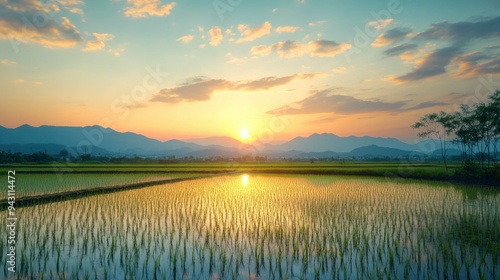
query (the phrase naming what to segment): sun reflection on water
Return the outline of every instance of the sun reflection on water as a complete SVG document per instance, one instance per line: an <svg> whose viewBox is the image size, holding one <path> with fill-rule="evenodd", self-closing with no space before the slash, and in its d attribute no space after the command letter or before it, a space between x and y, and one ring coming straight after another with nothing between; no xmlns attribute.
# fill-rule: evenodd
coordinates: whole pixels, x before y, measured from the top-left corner
<svg viewBox="0 0 500 280"><path fill-rule="evenodd" d="M248 186L249 180L249 178L247 174L243 174L245 175L242 175L242 184L244 187Z"/></svg>

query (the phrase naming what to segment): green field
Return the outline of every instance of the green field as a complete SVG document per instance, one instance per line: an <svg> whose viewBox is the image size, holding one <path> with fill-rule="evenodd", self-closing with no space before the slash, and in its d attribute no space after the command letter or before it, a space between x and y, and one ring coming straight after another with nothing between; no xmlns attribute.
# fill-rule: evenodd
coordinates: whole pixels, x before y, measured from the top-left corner
<svg viewBox="0 0 500 280"><path fill-rule="evenodd" d="M451 165L448 173L442 164L393 162L380 163L360 162L347 162L343 163L335 162L318 162L314 163L306 162L238 162L218 163L206 162L204 163L149 164L63 164L59 163L51 164L34 164L0 165L0 171L5 173L9 169L14 169L21 173L103 173L144 173L195 172L199 172L203 173L231 171L248 172L307 173L341 174L350 175L394 175L421 176L431 178L442 178L453 174L459 167L459 165Z"/></svg>
<svg viewBox="0 0 500 280"><path fill-rule="evenodd" d="M422 278L445 279L457 278L498 279L500 272L500 188L454 182L454 165L448 171L440 164L346 162L342 163L280 162L240 163L122 164L37 165L27 164L0 167L1 177L7 183L7 170L15 170L18 278L57 279L176 279L227 279L368 279L373 278L418 279ZM0 252L6 256L8 247L4 241L0 246ZM0 270L7 277L7 264L1 263ZM7 189L2 194L2 205L6 206ZM8 236L7 227L1 227L0 235Z"/></svg>
<svg viewBox="0 0 500 280"><path fill-rule="evenodd" d="M200 176L200 174L184 173L169 173L164 175L153 173L143 173L135 174L131 173L119 174L108 174L62 173L64 174L48 173L37 174L29 173L16 175L16 198L20 198L28 196L37 196L47 194L54 194L89 189L100 188L104 188L122 185L135 184L147 182L181 178L186 178ZM7 192L1 192L0 199L6 199Z"/></svg>
<svg viewBox="0 0 500 280"><path fill-rule="evenodd" d="M459 279L497 279L500 275L500 190L493 188L474 188L451 183L406 179L390 180L386 178L362 176L236 174L180 182L25 207L18 209L18 277L42 279L247 279L383 279ZM6 265L2 262L0 269L7 276ZM7 251L2 242L0 251L4 256ZM1 227L0 235L6 236L6 227Z"/></svg>
<svg viewBox="0 0 500 280"><path fill-rule="evenodd" d="M121 186L127 187L132 184L147 183L151 185L153 181L181 178L187 178L232 173L278 174L325 175L376 176L390 179L401 178L437 180L442 181L464 182L472 185L485 184L484 180L472 180L456 174L460 169L460 165L449 165L448 171L442 164L397 162L258 162L202 162L198 163L150 164L104 164L86 163L80 164L68 163L32 164L0 165L0 171L2 176L6 175L8 170L15 170L18 175L17 186L17 197L35 196L112 187L117 189ZM485 181L489 185L494 185L500 182L498 178L491 181ZM5 203L6 192L0 194L0 202ZM88 194L98 193L97 191Z"/></svg>

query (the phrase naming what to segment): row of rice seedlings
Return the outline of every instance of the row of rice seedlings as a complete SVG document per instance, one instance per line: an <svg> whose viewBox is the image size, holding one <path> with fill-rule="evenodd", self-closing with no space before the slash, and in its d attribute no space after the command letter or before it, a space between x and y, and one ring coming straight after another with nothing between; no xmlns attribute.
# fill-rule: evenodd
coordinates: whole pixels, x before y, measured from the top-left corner
<svg viewBox="0 0 500 280"><path fill-rule="evenodd" d="M161 279L183 278L194 279L211 277L232 278L299 278L310 279L330 277L342 279L359 278L499 278L500 264L498 257L500 242L500 195L479 196L473 201L464 200L462 194L453 188L428 186L424 183L397 184L368 179L347 179L339 180L334 177L312 176L312 180L294 176L280 177L253 176L242 183L237 175L179 183L24 208L18 210L19 224L18 246L22 261L18 277L85 279L101 279L103 274L110 278ZM0 264L0 268L7 275L5 264ZM2 227L0 234L7 234Z"/></svg>
<svg viewBox="0 0 500 280"><path fill-rule="evenodd" d="M16 195L19 199L24 196L29 196L46 194L70 191L100 187L106 187L127 184L139 183L151 181L187 177L193 177L198 175L185 173L163 175L153 174L103 174L59 174L51 173L49 174L23 174L17 177L16 188ZM2 193L0 199L6 199L6 192Z"/></svg>

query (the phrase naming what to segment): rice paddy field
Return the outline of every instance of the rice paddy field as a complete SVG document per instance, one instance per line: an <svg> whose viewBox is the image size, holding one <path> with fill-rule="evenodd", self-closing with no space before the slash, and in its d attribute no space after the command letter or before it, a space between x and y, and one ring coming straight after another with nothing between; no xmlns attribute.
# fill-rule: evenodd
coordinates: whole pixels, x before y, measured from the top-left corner
<svg viewBox="0 0 500 280"><path fill-rule="evenodd" d="M114 174L72 173L68 173L58 174L54 173L32 174L29 173L16 176L16 184L21 187L17 188L16 198L20 198L28 196L33 196L51 194L96 188L103 188L128 184L134 184L152 181L156 181L172 179L194 177L199 176L199 174L184 173L154 174L146 173L134 174L128 173L120 174L112 173ZM0 192L0 199L6 199L7 192Z"/></svg>
<svg viewBox="0 0 500 280"><path fill-rule="evenodd" d="M243 173L204 178L30 206L17 209L17 278L26 279L500 279L500 190L496 188L465 186L444 182L359 176L307 175L280 175ZM0 265L0 278L11 276L3 261ZM7 242L0 242L2 257L7 254ZM0 230L0 236L7 236L7 229L4 225ZM19 186L23 174L18 174Z"/></svg>

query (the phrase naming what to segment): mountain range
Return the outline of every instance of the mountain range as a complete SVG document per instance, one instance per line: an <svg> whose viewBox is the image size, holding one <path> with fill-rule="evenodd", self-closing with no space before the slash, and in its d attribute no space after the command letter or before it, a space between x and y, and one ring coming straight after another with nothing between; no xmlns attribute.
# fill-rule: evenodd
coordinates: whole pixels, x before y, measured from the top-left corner
<svg viewBox="0 0 500 280"><path fill-rule="evenodd" d="M439 145L437 140L424 140L415 144L409 144L394 138L370 137L371 136L358 137L354 136L344 137L329 133L313 134L308 137L297 137L289 141L278 144L268 144L256 146L243 143L235 139L223 136L180 140L174 139L166 141L161 141L131 132L118 132L112 129L99 126L74 127L64 126L44 126L34 127L27 124L16 128L7 128L0 126L0 150L26 153L30 152L45 151L52 154L56 154L61 150L65 149L74 155L89 153L93 155L162 157L169 156L174 156L178 157L191 156L199 158L214 157L237 157L250 154L265 156L273 158L315 158L346 157L354 156L359 157L390 157L407 156L412 153L431 154L438 154Z"/></svg>

